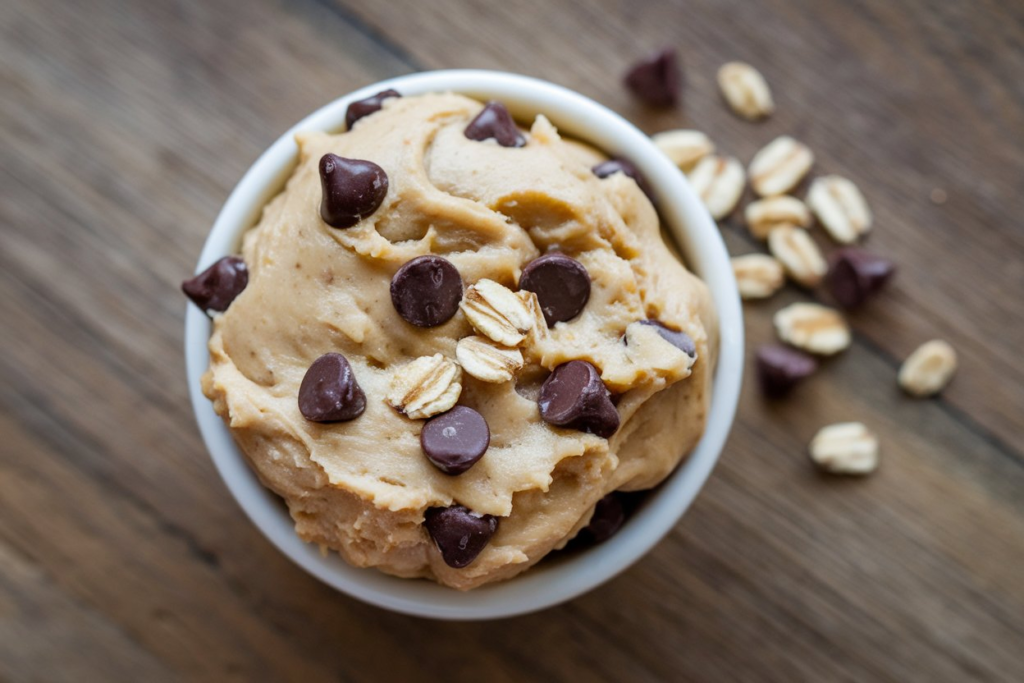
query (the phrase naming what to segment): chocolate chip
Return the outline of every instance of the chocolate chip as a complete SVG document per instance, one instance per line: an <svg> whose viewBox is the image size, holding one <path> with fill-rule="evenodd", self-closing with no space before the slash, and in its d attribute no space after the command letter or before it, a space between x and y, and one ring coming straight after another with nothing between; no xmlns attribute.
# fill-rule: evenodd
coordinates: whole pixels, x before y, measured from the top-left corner
<svg viewBox="0 0 1024 683"><path fill-rule="evenodd" d="M346 113L346 125L348 130L351 130L355 122L364 117L381 110L384 99L401 97L400 93L392 89L388 89L366 98L352 103L348 107Z"/></svg>
<svg viewBox="0 0 1024 683"><path fill-rule="evenodd" d="M619 427L620 417L595 366L586 361L574 360L558 366L542 385L538 404L541 416L549 424L593 433L603 438L610 438Z"/></svg>
<svg viewBox="0 0 1024 683"><path fill-rule="evenodd" d="M491 100L469 124L464 131L464 135L471 140L482 141L493 138L503 147L523 147L527 142L519 130L504 104Z"/></svg>
<svg viewBox="0 0 1024 683"><path fill-rule="evenodd" d="M487 422L479 412L466 406L456 406L450 410L432 418L425 423L420 436L421 446L428 460L444 473L451 475L459 475L471 468L484 454L489 446L490 434Z"/></svg>
<svg viewBox="0 0 1024 683"><path fill-rule="evenodd" d="M461 505L454 504L447 508L430 508L426 511L424 525L437 546L445 563L454 568L463 568L471 564L487 545L499 526L499 519L491 515L477 515Z"/></svg>
<svg viewBox="0 0 1024 683"><path fill-rule="evenodd" d="M765 395L771 397L780 397L786 394L797 384L816 370L819 363L812 357L800 351L782 345L761 345L756 352L756 367L762 390Z"/></svg>
<svg viewBox="0 0 1024 683"><path fill-rule="evenodd" d="M371 161L345 158L329 153L321 158L319 166L322 188L322 198L320 209L322 219L329 225L336 228L349 228L364 218L373 214L381 205L387 194L389 183L387 175L381 167Z"/></svg>
<svg viewBox="0 0 1024 683"><path fill-rule="evenodd" d="M585 267L578 261L558 252L552 252L529 262L523 270L519 282L519 289L535 292L548 326L553 327L556 323L571 320L581 312L589 299L591 286L591 280Z"/></svg>
<svg viewBox="0 0 1024 683"><path fill-rule="evenodd" d="M644 178L637 167L629 160L622 158L615 158L600 163L591 168L592 172L599 178L604 178L619 172L623 173L634 180L647 197L653 201L653 197L651 191Z"/></svg>
<svg viewBox="0 0 1024 683"><path fill-rule="evenodd" d="M203 272L182 283L182 291L201 309L205 312L213 311L222 312L226 310L237 296L244 290L248 282L248 270L243 260L232 255L220 259Z"/></svg>
<svg viewBox="0 0 1024 683"><path fill-rule="evenodd" d="M300 385L298 399L300 412L308 421L326 423L351 420L361 415L365 410L366 398L354 375L349 363L343 355L338 353L327 353L313 362L307 371Z"/></svg>
<svg viewBox="0 0 1024 683"><path fill-rule="evenodd" d="M678 102L680 91L680 73L676 51L672 48L667 48L633 65L625 76L625 84L637 98L650 105L660 107L674 106Z"/></svg>
<svg viewBox="0 0 1024 683"><path fill-rule="evenodd" d="M598 501L595 507L594 512L589 523L581 532L586 534L592 543L601 543L613 536L622 526L626 518L626 512L620 495L616 492L612 492Z"/></svg>
<svg viewBox="0 0 1024 683"><path fill-rule="evenodd" d="M623 525L650 494L650 490L628 492L616 491L608 494L596 503L590 522L565 546L564 550L569 552L586 550L609 539L620 530Z"/></svg>
<svg viewBox="0 0 1024 683"><path fill-rule="evenodd" d="M421 327L433 327L446 322L454 316L458 309L463 293L463 285L459 272L451 262L439 256L426 255L412 259L401 267L391 280L390 291L394 307L401 317L411 324Z"/></svg>
<svg viewBox="0 0 1024 683"><path fill-rule="evenodd" d="M884 286L895 272L895 265L892 261L859 248L849 247L838 250L832 255L826 279L833 296L842 307L851 308L859 306Z"/></svg>
<svg viewBox="0 0 1024 683"><path fill-rule="evenodd" d="M685 353L693 359L696 355L696 348L694 340L684 332L671 329L659 321L651 319L640 321L640 324L655 327L659 335L665 340Z"/></svg>

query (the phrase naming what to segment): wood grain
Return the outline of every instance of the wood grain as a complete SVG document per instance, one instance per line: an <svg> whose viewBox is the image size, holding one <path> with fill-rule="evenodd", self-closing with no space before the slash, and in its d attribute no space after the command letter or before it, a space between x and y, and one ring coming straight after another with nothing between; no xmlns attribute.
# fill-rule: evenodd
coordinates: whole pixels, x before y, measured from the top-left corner
<svg viewBox="0 0 1024 683"><path fill-rule="evenodd" d="M1024 7L1010 3L769 0L763 3L600 0L590 3L311 0L238 3L15 0L0 4L0 320L0 680L478 680L484 671L489 680L1024 681L1024 363L1024 297ZM894 286L853 319L857 341L784 403L765 403L748 377L735 430L713 479L676 530L643 561L601 589L541 614L482 624L434 623L387 613L335 593L290 564L252 528L218 479L195 431L183 377L181 279L190 272L210 224L233 184L276 135L317 106L358 86L412 70L469 66L510 70L545 77L599 99L651 131L683 126L700 128L743 162L776 134L791 133L815 149L818 172L846 174L864 188L878 221L869 244L901 265ZM884 466L874 477L859 482L821 477L808 465L804 446L819 426L843 419L863 419L882 437ZM618 82L630 60L665 43L679 47L686 66L685 106L655 113L633 104ZM952 387L937 401L910 401L894 387L897 365L920 341L945 337L961 352L961 369ZM773 86L779 112L755 126L728 115L713 86L717 65L736 57L757 64ZM746 310L750 349L772 337L771 313L808 295L794 289ZM760 250L736 216L722 225L732 253ZM941 206L928 199L935 188L949 196Z"/></svg>

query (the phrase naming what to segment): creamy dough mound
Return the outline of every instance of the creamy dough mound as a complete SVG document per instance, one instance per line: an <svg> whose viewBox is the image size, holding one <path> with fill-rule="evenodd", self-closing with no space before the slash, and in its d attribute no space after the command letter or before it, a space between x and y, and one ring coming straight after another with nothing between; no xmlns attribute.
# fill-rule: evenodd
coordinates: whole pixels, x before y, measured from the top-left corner
<svg viewBox="0 0 1024 683"><path fill-rule="evenodd" d="M462 95L438 94L385 100L383 110L359 120L348 133L299 133L300 159L284 190L266 205L259 223L245 234L241 253L249 269L249 284L225 312L215 316L209 347L212 361L202 386L264 484L285 500L301 539L338 551L349 563L403 577L423 577L462 590L513 577L572 539L589 520L596 502L611 491L649 489L663 480L696 443L705 428L717 342L716 320L707 290L665 246L655 210L634 180L619 172L600 180L589 169L604 158L584 145L564 140L543 116L537 116L521 149L467 139L462 132L483 105ZM485 277L515 290L523 266L542 254L556 249L583 262L593 280L590 299L580 316L533 335L522 349L527 364L516 380L490 385L464 373L460 403L480 411L491 429L490 448L464 475L447 476L425 459L418 437L425 421L409 419L384 402L392 372L416 358L439 353L454 361L457 340L475 333L462 311L434 329L415 328L396 313L389 294L390 278L409 260L428 253L445 257L457 267L466 287ZM615 399L622 424L610 440L542 421L536 400L541 382L552 368L575 358L594 363ZM333 229L321 220L318 160L326 153L375 162L386 171L390 184L381 208L349 229ZM300 413L296 398L305 372L317 358L331 351L346 356L366 396L366 412L352 421L327 424L308 422ZM425 510L454 504L501 517L499 530L476 560L462 570L447 566L423 525ZM622 341L629 323L652 318L690 335L698 352L692 367L673 361L674 347L629 346Z"/></svg>

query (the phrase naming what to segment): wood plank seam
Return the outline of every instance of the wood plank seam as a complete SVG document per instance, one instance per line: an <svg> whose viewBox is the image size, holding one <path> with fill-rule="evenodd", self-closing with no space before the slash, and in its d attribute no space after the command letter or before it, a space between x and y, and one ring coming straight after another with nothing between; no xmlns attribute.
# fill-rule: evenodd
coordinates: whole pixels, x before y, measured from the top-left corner
<svg viewBox="0 0 1024 683"><path fill-rule="evenodd" d="M941 395L925 400L932 401L965 429L984 441L1017 465L1024 467L1024 452L1018 451L988 430L961 409L953 405ZM893 368L893 381L894 387L896 382L896 374L903 361L889 353L880 345L869 337L861 333L851 325L851 331L854 343L862 346L877 358ZM756 249L756 253L764 253L762 244L754 239L745 228L738 225L733 218L719 222L720 228L729 230L731 234L739 238L749 247ZM804 298L826 306L832 306L831 302L824 300L816 290L806 290L798 288ZM787 280L786 286L793 285Z"/></svg>
<svg viewBox="0 0 1024 683"><path fill-rule="evenodd" d="M308 0L309 2L329 10L350 27L368 38L384 51L414 71L422 71L426 68L409 52L389 36L381 29L368 22L347 8L336 3L332 0Z"/></svg>

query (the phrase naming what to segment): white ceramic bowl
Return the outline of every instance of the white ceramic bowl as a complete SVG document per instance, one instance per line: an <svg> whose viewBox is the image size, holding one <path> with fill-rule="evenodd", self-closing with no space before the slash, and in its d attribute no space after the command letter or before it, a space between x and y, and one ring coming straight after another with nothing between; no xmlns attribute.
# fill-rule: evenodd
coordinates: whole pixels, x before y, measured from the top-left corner
<svg viewBox="0 0 1024 683"><path fill-rule="evenodd" d="M506 73L475 70L451 70L412 74L373 84L334 101L305 118L275 142L247 172L225 203L205 244L196 272L237 249L243 232L258 220L263 205L280 190L295 164L298 150L293 135L302 130L341 131L349 103L391 87L406 95L453 91L483 100L496 99L505 103L517 119L528 121L541 112L562 131L610 153L629 157L645 176L658 199L661 213L692 269L708 284L721 322L721 348L706 432L696 448L612 539L590 550L556 561L544 563L511 580L462 593L427 581L393 578L375 570L350 567L336 553L323 557L317 546L301 542L282 502L262 486L231 438L230 433L200 390L200 377L209 364L207 344L211 326L207 317L194 306L188 307L184 334L188 384L200 430L221 477L254 524L287 556L322 581L360 600L401 613L444 619L484 619L510 616L545 608L580 595L620 573L652 548L679 520L704 483L717 460L733 421L741 382L743 358L743 328L740 303L727 252L715 224L683 176L636 127L603 106L570 90L540 80Z"/></svg>

